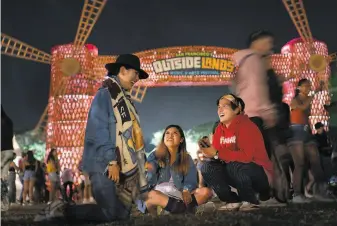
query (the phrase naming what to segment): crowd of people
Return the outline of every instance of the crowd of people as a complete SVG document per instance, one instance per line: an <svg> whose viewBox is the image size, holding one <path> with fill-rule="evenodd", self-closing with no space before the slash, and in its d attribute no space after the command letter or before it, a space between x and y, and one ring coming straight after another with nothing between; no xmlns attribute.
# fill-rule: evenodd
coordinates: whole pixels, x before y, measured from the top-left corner
<svg viewBox="0 0 337 226"><path fill-rule="evenodd" d="M34 158L34 152L30 150L24 151L19 151L21 156L17 156L16 152L13 151L13 144L12 142L14 134L13 129L13 122L6 114L2 106L1 120L2 118L1 149L1 177L2 181L5 180L8 187L8 205L18 204L23 206L44 203L50 204L57 199L61 198L71 203L75 201L78 203L93 203L94 201L91 192L90 180L88 174L81 172L80 176L81 181L78 185L74 183L74 172L70 169L64 169L62 173L58 158L56 149L52 149L47 156L45 163ZM17 195L17 178L21 182L22 188ZM6 195L3 193L2 197Z"/></svg>
<svg viewBox="0 0 337 226"><path fill-rule="evenodd" d="M136 204L139 213L155 215L164 212L172 214L187 213L194 213L202 206L216 197L221 201L220 210L251 210L274 204L321 202L335 202L336 198L328 187L328 171L337 174L332 155L335 144L329 139L322 123L314 125L317 133L313 136L309 120L311 103L313 98L310 80L303 78L298 82L295 96L289 105L282 102L283 95L282 84L285 80L272 69L270 59L274 45L274 35L267 31L259 31L249 35L248 48L234 54L233 59L238 68L232 84L233 94L224 94L215 101L219 119L215 124L211 135L202 137L199 142L198 160L193 160L186 148L186 139L182 128L178 125L167 126L156 149L147 154L145 148L137 111L130 97L130 90L138 80L148 78L148 74L140 68L139 57L130 54L120 55L114 63L106 65L109 78L105 80L95 96L89 112L85 136L83 157L80 167L86 174L86 185L90 184L92 195L96 204L87 208L69 204L72 198L56 199L55 192L59 186L59 168L56 151L52 150L47 158L47 172L51 186L49 206L36 216L36 222L53 218L57 212L62 212L61 216L70 219L83 219L103 221L115 221L129 218L132 207ZM28 159L25 163L25 181L26 187L23 197L30 193L32 173L34 164ZM70 179L63 187L73 186ZM320 93L321 87L315 91Z"/></svg>

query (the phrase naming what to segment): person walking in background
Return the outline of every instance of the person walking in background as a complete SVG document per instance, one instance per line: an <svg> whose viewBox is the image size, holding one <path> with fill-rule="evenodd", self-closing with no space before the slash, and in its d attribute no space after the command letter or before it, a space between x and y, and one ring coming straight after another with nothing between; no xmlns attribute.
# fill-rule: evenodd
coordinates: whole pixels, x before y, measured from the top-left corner
<svg viewBox="0 0 337 226"><path fill-rule="evenodd" d="M28 194L30 200L29 203L30 205L33 204L33 195L34 187L36 179L37 162L34 157L33 152L34 151L28 151L23 162L24 170L24 175L23 179L24 181L23 200L23 205L25 205L27 204L27 200L26 199Z"/></svg>
<svg viewBox="0 0 337 226"><path fill-rule="evenodd" d="M16 158L16 154L14 152L13 158L9 165L8 179L9 195L9 202L11 203L15 203L16 201L16 185L15 183L16 179L16 175L19 170L19 167L15 165L14 159Z"/></svg>
<svg viewBox="0 0 337 226"><path fill-rule="evenodd" d="M269 157L273 162L274 172L278 175L273 182L274 191L274 195L279 201L286 202L288 197L288 184L286 175L281 164L280 157L287 154L286 140L283 135L284 129L278 125L283 123L283 117L281 117L282 92L282 88L274 72L271 67L268 57L273 52L274 44L274 36L271 32L264 30L260 30L252 33L249 37L247 44L248 48L237 52L233 55L233 59L238 69L237 73L233 80L233 88L234 92L238 97L242 98L245 104L245 113L258 127L262 134L267 153Z"/></svg>
<svg viewBox="0 0 337 226"><path fill-rule="evenodd" d="M83 197L83 204L91 203L95 201L94 200L92 196L92 188L90 179L88 174L84 172L83 174L84 178L84 182Z"/></svg>
<svg viewBox="0 0 337 226"><path fill-rule="evenodd" d="M23 151L21 155L21 159L20 159L18 164L19 170L19 179L22 185L22 188L20 193L19 200L18 200L21 205L23 202L23 196L24 184L24 180L23 180L25 168L24 165L24 161L26 157L26 153L24 152Z"/></svg>
<svg viewBox="0 0 337 226"><path fill-rule="evenodd" d="M38 202L42 202L45 200L43 200L45 196L45 186L46 188L45 181L45 173L43 168L43 164L41 161L37 161L36 181L35 184L35 193L34 191L35 196L34 196L36 201Z"/></svg>
<svg viewBox="0 0 337 226"><path fill-rule="evenodd" d="M49 204L56 199L57 193L60 189L60 180L59 176L60 168L56 149L52 148L48 155L47 160L47 168L48 178L51 184L50 189L49 197L49 201L48 204Z"/></svg>
<svg viewBox="0 0 337 226"><path fill-rule="evenodd" d="M306 158L308 158L310 165L310 169L314 178L316 189L314 196L315 199L321 201L333 201L326 195L327 186L324 174L322 168L319 154L316 143L312 134L309 123L309 118L311 105L314 95L309 96L311 89L311 82L307 79L304 78L299 81L295 91L295 95L290 105L291 111L291 128L293 135L290 140L289 145L294 163L295 167L293 174L293 182L294 192L292 202L297 203L307 203L311 201L303 195L303 184L304 175L306 168ZM306 185L304 189L308 189Z"/></svg>
<svg viewBox="0 0 337 226"><path fill-rule="evenodd" d="M68 202L72 202L73 192L73 180L74 174L72 170L67 168L63 170L62 177L63 189L65 200ZM68 194L67 192L69 188L69 195L66 194Z"/></svg>

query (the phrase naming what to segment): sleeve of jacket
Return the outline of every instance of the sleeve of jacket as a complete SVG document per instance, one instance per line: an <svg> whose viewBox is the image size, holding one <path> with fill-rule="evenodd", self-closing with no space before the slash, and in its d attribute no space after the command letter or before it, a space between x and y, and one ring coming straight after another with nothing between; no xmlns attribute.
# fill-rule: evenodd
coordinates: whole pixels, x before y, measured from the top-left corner
<svg viewBox="0 0 337 226"><path fill-rule="evenodd" d="M197 170L192 158L190 155L188 155L189 159L189 169L187 175L186 174L184 178L183 189L186 190L187 190L191 192L197 188Z"/></svg>
<svg viewBox="0 0 337 226"><path fill-rule="evenodd" d="M156 159L154 153L154 151L152 151L147 157L147 162L151 164L152 166L152 170L148 170L147 173L147 178L149 186L155 186L157 183L157 176L158 167L159 167Z"/></svg>
<svg viewBox="0 0 337 226"><path fill-rule="evenodd" d="M89 112L85 136L85 145L84 150L83 157L87 156L88 157L95 158L95 160L104 164L117 159L116 152L115 140L116 134L116 126L109 93L107 89L99 89L94 98L91 105ZM85 169L85 164L83 161L83 166Z"/></svg>

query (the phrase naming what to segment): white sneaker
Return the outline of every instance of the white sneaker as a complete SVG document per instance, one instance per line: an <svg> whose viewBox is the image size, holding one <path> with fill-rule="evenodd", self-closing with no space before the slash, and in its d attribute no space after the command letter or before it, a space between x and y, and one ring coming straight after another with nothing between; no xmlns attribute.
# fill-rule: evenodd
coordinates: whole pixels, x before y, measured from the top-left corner
<svg viewBox="0 0 337 226"><path fill-rule="evenodd" d="M89 199L83 199L83 204L87 204L90 203Z"/></svg>
<svg viewBox="0 0 337 226"><path fill-rule="evenodd" d="M253 204L249 202L245 201L241 203L243 204L241 205L239 210L242 211L258 210L259 209L259 205Z"/></svg>
<svg viewBox="0 0 337 226"><path fill-rule="evenodd" d="M218 210L227 211L234 211L239 210L242 204L241 202L239 203L227 203L219 208L218 209Z"/></svg>
<svg viewBox="0 0 337 226"><path fill-rule="evenodd" d="M311 202L311 200L307 198L303 195L301 194L302 195L297 195L293 196L292 203L296 204L300 204L309 203Z"/></svg>
<svg viewBox="0 0 337 226"><path fill-rule="evenodd" d="M89 200L89 203L95 203L95 200L92 196Z"/></svg>

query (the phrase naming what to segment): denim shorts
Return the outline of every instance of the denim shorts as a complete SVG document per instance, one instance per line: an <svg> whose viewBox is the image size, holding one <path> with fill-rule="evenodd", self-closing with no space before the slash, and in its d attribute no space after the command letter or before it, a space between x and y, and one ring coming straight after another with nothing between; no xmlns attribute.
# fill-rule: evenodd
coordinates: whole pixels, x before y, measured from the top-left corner
<svg viewBox="0 0 337 226"><path fill-rule="evenodd" d="M312 144L316 144L314 137L312 134L311 130L309 125L296 124L292 124L290 127L290 128L292 132L292 137L288 139L288 143L291 144L298 143L300 142L306 145Z"/></svg>
<svg viewBox="0 0 337 226"><path fill-rule="evenodd" d="M50 173L48 175L48 179L52 182L56 183L60 181L59 175L55 172Z"/></svg>
<svg viewBox="0 0 337 226"><path fill-rule="evenodd" d="M24 173L23 180L25 181L33 179L35 179L35 171L31 170L25 170Z"/></svg>

